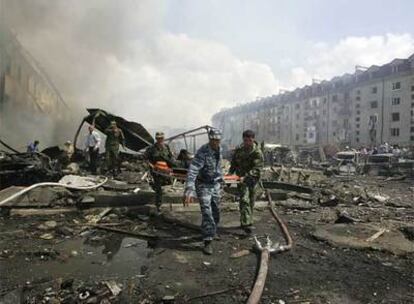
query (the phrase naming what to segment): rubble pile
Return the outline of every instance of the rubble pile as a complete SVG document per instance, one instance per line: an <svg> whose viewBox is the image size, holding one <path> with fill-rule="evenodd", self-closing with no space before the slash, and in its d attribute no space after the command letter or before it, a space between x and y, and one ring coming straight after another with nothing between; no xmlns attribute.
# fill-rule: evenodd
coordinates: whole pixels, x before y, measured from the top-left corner
<svg viewBox="0 0 414 304"><path fill-rule="evenodd" d="M202 240L200 234L200 205L183 206L184 181L182 169L163 186L163 203L159 211L155 205L156 199L149 167L140 153L122 153L119 174L90 175L85 159L78 161L78 174L71 174L53 165L56 160L42 154L2 154L0 161L1 188L0 195L0 287L0 303L244 303L254 290L259 289L262 303L410 303L414 281L412 276L414 257L414 181L409 174L380 175L370 176L359 170L341 170L342 162L334 171L328 161L312 161L307 165L305 155L315 155L321 151L305 151L300 154L301 164L296 166L295 155L283 147L276 147L278 151L271 164L264 168L254 212L254 235L246 235L240 228L237 195L238 180L229 179L223 183L223 195L220 208L221 218L213 256L202 255ZM257 260L261 256L266 258L267 280L257 283ZM265 251L287 252L270 258ZM273 210L285 228L281 230L273 214ZM6 174L15 178L3 184ZM102 130L109 120L100 120ZM126 129L129 122L117 121ZM129 129L130 141L136 134ZM99 111L91 110L90 115L96 115Z"/></svg>

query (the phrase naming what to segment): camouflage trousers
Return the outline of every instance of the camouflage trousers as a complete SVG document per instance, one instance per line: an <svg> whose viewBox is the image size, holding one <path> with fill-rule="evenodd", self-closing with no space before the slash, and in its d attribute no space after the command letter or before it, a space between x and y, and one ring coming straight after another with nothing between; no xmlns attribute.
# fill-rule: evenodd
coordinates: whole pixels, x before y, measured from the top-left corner
<svg viewBox="0 0 414 304"><path fill-rule="evenodd" d="M212 185L208 184L198 184L196 188L197 195L199 202L202 216L202 220L201 227L203 240L207 241L213 239L216 234L217 226L220 220L220 214L219 205L221 197L220 194L220 185L221 184L217 183Z"/></svg>
<svg viewBox="0 0 414 304"><path fill-rule="evenodd" d="M240 222L242 227L250 226L253 225L253 212L255 201L258 183L252 183L247 185L246 183L240 183L238 186L239 201L240 217Z"/></svg>
<svg viewBox="0 0 414 304"><path fill-rule="evenodd" d="M167 177L161 176L157 174L152 172L152 175L153 181L151 184L152 189L155 191L155 200L156 206L159 210L160 206L161 208L162 202L163 191L162 186L163 186L171 184L171 179Z"/></svg>
<svg viewBox="0 0 414 304"><path fill-rule="evenodd" d="M119 149L107 149L106 152L105 157L107 169L108 171L112 171L113 173L116 171L120 171L119 151Z"/></svg>

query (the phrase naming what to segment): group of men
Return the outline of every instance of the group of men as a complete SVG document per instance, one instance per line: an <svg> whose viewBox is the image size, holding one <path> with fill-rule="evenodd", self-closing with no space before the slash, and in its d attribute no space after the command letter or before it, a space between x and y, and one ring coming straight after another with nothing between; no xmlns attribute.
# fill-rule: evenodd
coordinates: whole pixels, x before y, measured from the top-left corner
<svg viewBox="0 0 414 304"><path fill-rule="evenodd" d="M164 133L158 131L155 136L156 142L145 150L145 157L151 169L152 181L151 186L155 192L157 212L160 212L162 203L162 187L170 183L170 177L159 174L155 168L160 163L170 168L177 167L188 169L185 185L184 200L185 207L197 198L200 205L202 217L201 227L204 244L203 252L209 255L213 254L212 241L217 238L217 226L220 220L220 212L221 188L224 181L224 176L222 170L222 150L221 145L222 133L217 129L210 129L208 133L209 142L200 147L192 160L187 150L182 150L176 161L170 148L165 142ZM234 150L228 174L235 174L239 177L238 190L241 228L248 234L252 234L253 224L253 211L257 189L259 184L261 173L264 163L263 151L255 140L255 133L249 129L242 133L242 144ZM105 155L107 170L115 175L120 172L119 147L125 145L125 138L122 131L113 120L106 130ZM90 170L93 174L97 174L99 150L101 145L100 134L96 131L94 126L90 124L85 143L85 151L89 154ZM36 153L40 142L36 141L28 147L28 152Z"/></svg>
<svg viewBox="0 0 414 304"><path fill-rule="evenodd" d="M189 166L185 185L184 200L185 207L197 198L200 205L202 217L201 227L204 244L203 252L209 255L213 254L212 241L217 238L217 226L220 220L220 212L221 188L224 181L224 176L222 170L222 154L221 143L222 133L217 129L211 129L208 134L209 142L199 148ZM239 178L238 188L240 211L240 219L241 227L247 235L252 233L253 225L253 211L256 193L260 178L262 168L264 163L263 154L255 139L255 133L249 129L242 133L243 143L235 149L228 174L236 174ZM164 162L171 167L175 166L175 160L168 145L164 141L164 134L157 131L155 144L147 148L145 155L152 168L159 162ZM168 183L165 176L159 175L156 170L151 170L153 178L152 186L156 194L156 205L159 212L162 202L162 186Z"/></svg>
<svg viewBox="0 0 414 304"><path fill-rule="evenodd" d="M104 134L106 135L105 150L105 159L108 172L112 173L114 175L118 174L120 171L119 148L121 144L124 148L125 144L125 137L122 130L118 127L116 122L112 121L109 127L105 130ZM97 172L99 151L101 143L101 139L99 133L95 129L94 125L89 125L88 128L89 132L86 138L85 145L85 150L89 156L90 171L94 174L98 173Z"/></svg>

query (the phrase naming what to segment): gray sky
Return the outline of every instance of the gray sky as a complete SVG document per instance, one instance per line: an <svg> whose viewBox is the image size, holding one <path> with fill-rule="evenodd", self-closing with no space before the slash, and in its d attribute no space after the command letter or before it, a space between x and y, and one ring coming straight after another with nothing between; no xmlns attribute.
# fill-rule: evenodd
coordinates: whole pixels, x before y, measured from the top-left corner
<svg viewBox="0 0 414 304"><path fill-rule="evenodd" d="M267 63L278 77L289 77L290 69L306 64L311 50L315 44L322 43L333 46L341 40L350 37L362 37L382 36L389 34L414 34L414 1L406 0L387 1L383 0L292 0L288 1L272 0L258 0L254 1L242 0L232 0L222 1L218 0L204 1L179 0L169 2L164 26L175 33L187 33L190 37L217 41L228 46L237 57Z"/></svg>
<svg viewBox="0 0 414 304"><path fill-rule="evenodd" d="M164 126L188 128L208 123L213 114L223 108L253 100L260 96L277 94L280 89L291 89L311 83L312 78L326 79L352 71L356 65L384 64L396 57L407 57L414 52L414 22L412 16L414 1L372 1L316 0L312 1L216 0L87 0L4 0L7 5L6 17L21 41L45 68L70 103L82 107L100 107L131 119L139 121L150 128Z"/></svg>

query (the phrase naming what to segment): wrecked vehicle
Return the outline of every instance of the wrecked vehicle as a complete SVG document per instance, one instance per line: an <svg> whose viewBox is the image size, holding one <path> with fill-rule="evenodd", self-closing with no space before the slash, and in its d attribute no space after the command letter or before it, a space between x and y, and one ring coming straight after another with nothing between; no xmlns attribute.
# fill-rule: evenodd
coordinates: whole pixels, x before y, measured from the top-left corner
<svg viewBox="0 0 414 304"><path fill-rule="evenodd" d="M398 158L392 154L390 153L386 153L388 154L379 154L369 155L365 164L364 163L363 172L366 174L371 176L380 175L391 175L393 169L398 162Z"/></svg>
<svg viewBox="0 0 414 304"><path fill-rule="evenodd" d="M360 169L360 153L356 151L343 151L336 153L336 154L333 159L333 167L337 170L339 174L354 174L359 173Z"/></svg>
<svg viewBox="0 0 414 304"><path fill-rule="evenodd" d="M297 158L294 152L287 146L279 144L270 144L268 143L263 145L263 151L266 165L292 165L296 164L296 158Z"/></svg>
<svg viewBox="0 0 414 304"><path fill-rule="evenodd" d="M10 153L2 152L0 159L0 189L3 189L13 185L25 186L45 181L56 181L61 177L61 173L53 169L52 164L49 157L41 153Z"/></svg>
<svg viewBox="0 0 414 304"><path fill-rule="evenodd" d="M391 153L386 153L384 154L379 154L369 155L363 167L363 172L368 175L372 176L379 175L387 176L391 175L402 174L413 175L414 171L414 161L410 160L402 159Z"/></svg>

